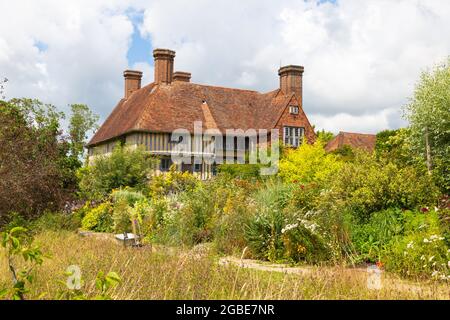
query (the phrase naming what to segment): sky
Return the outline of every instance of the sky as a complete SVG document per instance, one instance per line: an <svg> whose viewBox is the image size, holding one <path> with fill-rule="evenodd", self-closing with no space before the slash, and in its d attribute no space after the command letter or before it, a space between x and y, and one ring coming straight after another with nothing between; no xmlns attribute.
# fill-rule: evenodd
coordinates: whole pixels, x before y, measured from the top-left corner
<svg viewBox="0 0 450 320"><path fill-rule="evenodd" d="M279 86L277 70L281 65L296 64L305 66L303 85L304 109L315 128L336 132L343 131L373 133L386 129L394 129L406 125L401 116L401 107L407 104L422 71L446 60L450 53L450 0L338 0L334 1L292 0L271 1L261 0L181 0L163 1L141 0L64 0L0 0L0 77L8 78L5 95L7 99L15 97L33 97L54 105L67 112L71 103L84 103L89 105L103 122L123 95L123 70L136 69L144 72L143 85L153 81L153 66L152 49L157 48L169 48L176 51L175 70L192 72L192 82L256 90L262 92L271 91Z"/></svg>

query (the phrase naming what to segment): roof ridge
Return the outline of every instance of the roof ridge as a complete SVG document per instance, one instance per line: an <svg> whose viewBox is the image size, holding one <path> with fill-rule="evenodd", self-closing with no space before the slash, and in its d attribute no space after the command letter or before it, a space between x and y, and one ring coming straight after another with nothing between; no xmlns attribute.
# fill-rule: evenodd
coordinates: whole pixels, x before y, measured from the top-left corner
<svg viewBox="0 0 450 320"><path fill-rule="evenodd" d="M215 88L220 89L231 90L248 92L261 94L265 94L261 92L256 90L249 89L245 89L229 87L222 86L216 85L212 85L204 84L189 82L178 82L177 84L181 83L184 85L193 85L203 87Z"/></svg>

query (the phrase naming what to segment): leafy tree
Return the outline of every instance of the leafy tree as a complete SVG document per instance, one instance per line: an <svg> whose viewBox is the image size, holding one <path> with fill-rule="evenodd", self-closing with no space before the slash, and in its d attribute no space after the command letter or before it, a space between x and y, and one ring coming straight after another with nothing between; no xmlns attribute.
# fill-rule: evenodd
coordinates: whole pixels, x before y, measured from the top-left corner
<svg viewBox="0 0 450 320"><path fill-rule="evenodd" d="M86 166L79 169L77 175L80 180L79 187L81 196L87 199L97 200L106 197L114 189L122 187L134 187L138 189L144 188L147 184L149 175L155 164L155 160L141 147L135 149L125 146L118 145L114 149L111 155L100 155L94 158L91 163Z"/></svg>
<svg viewBox="0 0 450 320"><path fill-rule="evenodd" d="M318 139L325 145L334 138L334 134L332 132L326 131L323 128L322 130L317 132L316 134Z"/></svg>
<svg viewBox="0 0 450 320"><path fill-rule="evenodd" d="M92 112L87 105L81 104L71 104L71 115L69 127L69 131L71 146L71 155L74 157L79 158L83 155L84 151L84 147L87 138L87 134L89 131L97 129L98 125L97 124L99 117Z"/></svg>
<svg viewBox="0 0 450 320"><path fill-rule="evenodd" d="M409 137L411 142L411 146L414 153L421 156L427 163L429 171L433 174L434 179L444 192L448 193L450 190L450 92L450 58L445 64L438 65L431 70L423 72L420 80L415 89L414 95L408 105L404 108L405 114L405 118L409 121L410 125Z"/></svg>
<svg viewBox="0 0 450 320"><path fill-rule="evenodd" d="M0 224L8 218L10 212L16 212L25 217L30 218L35 217L46 209L55 209L59 207L67 196L62 187L62 177L59 165L60 155L59 147L63 139L60 135L59 121L64 117L51 105L44 104L36 100L26 99L15 99L8 102L0 101Z"/></svg>
<svg viewBox="0 0 450 320"><path fill-rule="evenodd" d="M288 150L284 158L280 159L279 170L279 174L285 181L306 183L315 182L319 184L326 182L330 175L335 172L341 167L341 163L335 155L326 153L323 147L323 143L319 140L313 145L304 143L297 149Z"/></svg>
<svg viewBox="0 0 450 320"><path fill-rule="evenodd" d="M73 191L77 188L76 171L82 164L80 158L85 137L88 130L94 126L96 118L85 105L72 105L72 116L70 120L70 136L65 136L61 127L61 123L65 115L50 104L45 104L38 100L22 98L8 101L0 101L0 163L0 225L10 218L10 213L15 212L19 215L26 218L35 218L46 210L56 210L62 207L65 202L71 198Z"/></svg>

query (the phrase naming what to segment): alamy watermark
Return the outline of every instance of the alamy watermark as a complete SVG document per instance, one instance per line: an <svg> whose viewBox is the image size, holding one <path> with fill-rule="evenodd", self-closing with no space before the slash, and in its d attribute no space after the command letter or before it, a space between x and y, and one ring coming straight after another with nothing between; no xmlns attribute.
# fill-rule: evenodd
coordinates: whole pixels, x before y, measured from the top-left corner
<svg viewBox="0 0 450 320"><path fill-rule="evenodd" d="M203 130L203 126L201 120L194 122L194 130L193 135L188 129L177 129L172 132L171 137L171 142L174 146L171 153L171 160L176 164L241 164L261 164L260 175L273 175L278 172L279 156L279 129L274 129L270 130L264 129L249 129L245 130L239 129L226 129L224 133L217 129L209 129Z"/></svg>

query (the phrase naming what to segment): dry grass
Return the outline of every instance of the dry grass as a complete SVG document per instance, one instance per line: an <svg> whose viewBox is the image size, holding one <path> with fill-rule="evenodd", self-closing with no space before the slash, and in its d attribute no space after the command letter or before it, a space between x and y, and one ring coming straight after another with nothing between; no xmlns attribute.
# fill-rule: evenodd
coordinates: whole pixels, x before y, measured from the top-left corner
<svg viewBox="0 0 450 320"><path fill-rule="evenodd" d="M98 271L116 271L122 277L122 283L111 291L111 296L115 299L296 299L450 299L450 285L431 282L406 283L391 275L384 275L382 290L377 291L367 290L367 274L344 268L329 268L311 267L307 273L287 273L240 268L232 264L220 265L216 256L206 251L190 251L174 250L170 252L160 251L154 252L149 247L139 248L125 248L108 239L84 238L72 233L64 232L46 232L36 236L35 241L42 246L43 251L51 255L38 270L28 298L37 298L46 292L45 298L50 299L56 297L58 292L64 289L65 276L64 272L69 265L77 265L81 268L84 282L83 291L90 297L95 295L95 278ZM0 253L0 288L10 280L4 255Z"/></svg>

